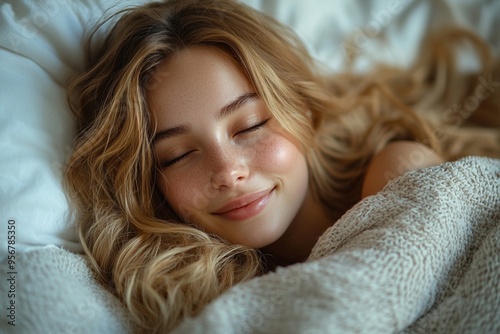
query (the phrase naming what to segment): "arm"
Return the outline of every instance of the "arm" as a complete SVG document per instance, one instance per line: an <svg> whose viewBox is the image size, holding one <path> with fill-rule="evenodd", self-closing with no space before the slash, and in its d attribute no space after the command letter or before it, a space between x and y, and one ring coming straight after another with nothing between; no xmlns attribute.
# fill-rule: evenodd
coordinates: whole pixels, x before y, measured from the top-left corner
<svg viewBox="0 0 500 334"><path fill-rule="evenodd" d="M379 191L391 180L404 174L409 171L421 168L429 167L443 163L446 161L430 148L418 142L404 141L396 141L390 143L381 151L374 156L371 161L366 172L362 190L362 198L375 194Z"/></svg>

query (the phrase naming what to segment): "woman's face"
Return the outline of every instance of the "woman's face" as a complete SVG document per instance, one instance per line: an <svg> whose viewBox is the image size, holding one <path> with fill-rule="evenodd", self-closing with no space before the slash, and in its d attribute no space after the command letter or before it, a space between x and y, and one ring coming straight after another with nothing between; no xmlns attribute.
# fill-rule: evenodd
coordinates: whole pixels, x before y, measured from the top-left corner
<svg viewBox="0 0 500 334"><path fill-rule="evenodd" d="M167 59L154 73L147 92L148 102L156 123L152 125L155 135L154 148L158 163L157 186L178 216L207 232L215 234L234 244L240 244L255 248L261 248L274 242L287 230L303 203L308 189L308 176L305 158L298 142L286 133L270 113L239 65L224 53L214 48L204 47L191 47Z"/></svg>

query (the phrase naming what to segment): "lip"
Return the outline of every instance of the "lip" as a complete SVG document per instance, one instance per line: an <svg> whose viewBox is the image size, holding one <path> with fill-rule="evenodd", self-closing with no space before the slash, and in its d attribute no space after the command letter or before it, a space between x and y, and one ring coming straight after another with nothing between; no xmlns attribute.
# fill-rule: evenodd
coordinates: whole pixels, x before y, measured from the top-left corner
<svg viewBox="0 0 500 334"><path fill-rule="evenodd" d="M232 220L242 220L250 218L258 214L265 208L274 189L275 188L272 188L256 192L251 194L242 196L230 201L215 211L213 214Z"/></svg>

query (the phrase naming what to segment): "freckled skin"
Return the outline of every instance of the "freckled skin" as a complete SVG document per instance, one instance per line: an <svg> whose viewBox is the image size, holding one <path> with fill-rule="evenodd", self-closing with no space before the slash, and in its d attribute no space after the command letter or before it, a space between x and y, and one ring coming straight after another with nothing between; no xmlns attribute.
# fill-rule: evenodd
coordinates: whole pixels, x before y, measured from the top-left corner
<svg viewBox="0 0 500 334"><path fill-rule="evenodd" d="M159 161L168 161L189 152L185 158L170 166L163 168L157 179L157 186L175 212L185 221L192 222L205 231L219 235L232 243L258 248L266 246L278 240L293 222L308 196L308 173L305 158L298 143L285 132L267 110L259 98L248 101L233 112L222 118L217 116L221 108L243 94L256 92L239 66L225 54L213 48L201 47L192 47L166 60L157 71L156 83L148 93L148 101L157 124L155 130L159 131L180 125L190 126L190 132L159 141L155 146L155 152ZM263 211L249 219L234 221L213 213L232 199L268 189L273 190ZM269 118L264 126L248 132L243 131Z"/></svg>
<svg viewBox="0 0 500 334"><path fill-rule="evenodd" d="M156 180L157 186L172 208L183 221L193 223L201 229L219 236L232 243L257 248L274 255L285 264L305 260L319 237L333 222L329 217L327 209L314 198L308 186L308 172L305 158L298 142L285 132L258 97L247 100L225 116L219 116L221 109L245 94L256 92L240 67L223 52L207 47L192 47L172 56L159 66L147 91L148 103L155 121L151 126L156 133L182 125L185 131L158 141L154 147L161 171ZM434 165L442 161L435 153L421 144L410 142L396 142L390 144L378 155L374 157L364 181L363 197L378 192L388 182L387 175L395 177L408 170ZM248 218L230 218L216 213L224 206L234 199L262 191L270 191L262 210Z"/></svg>

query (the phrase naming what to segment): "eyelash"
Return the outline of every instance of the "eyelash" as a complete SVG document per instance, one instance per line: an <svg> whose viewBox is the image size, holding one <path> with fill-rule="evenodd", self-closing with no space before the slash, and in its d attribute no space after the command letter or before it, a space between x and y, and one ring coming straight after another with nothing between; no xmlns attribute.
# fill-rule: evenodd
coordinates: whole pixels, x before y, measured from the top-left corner
<svg viewBox="0 0 500 334"><path fill-rule="evenodd" d="M190 151L180 156L170 160L166 161L163 164L162 162L162 167L165 168L169 167L179 162L187 157L192 151Z"/></svg>
<svg viewBox="0 0 500 334"><path fill-rule="evenodd" d="M192 150L180 156L162 163L162 167L165 168L169 167L179 162L188 157L188 155L194 151L195 150ZM267 124L270 119L271 118L268 118L263 121L257 124L239 132L236 134L244 134L253 132L258 130L262 128Z"/></svg>
<svg viewBox="0 0 500 334"><path fill-rule="evenodd" d="M249 133L255 131L264 127L270 119L271 118L268 118L263 121L242 131L238 132L237 134Z"/></svg>

